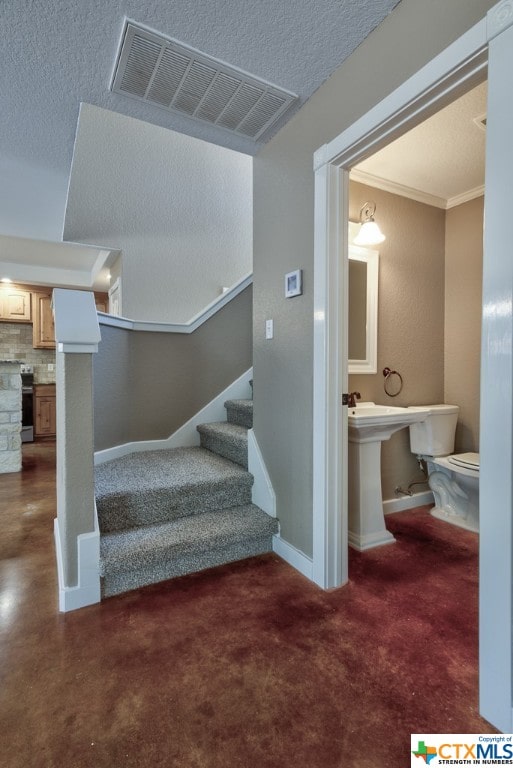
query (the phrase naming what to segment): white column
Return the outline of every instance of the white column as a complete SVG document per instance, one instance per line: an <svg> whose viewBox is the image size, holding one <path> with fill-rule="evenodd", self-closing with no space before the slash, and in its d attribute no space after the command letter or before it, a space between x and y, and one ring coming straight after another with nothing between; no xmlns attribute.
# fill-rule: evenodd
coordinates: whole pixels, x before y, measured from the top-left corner
<svg viewBox="0 0 513 768"><path fill-rule="evenodd" d="M55 289L53 295L56 343L57 437L57 516L54 526L59 582L59 606L61 611L73 610L100 601L99 556L99 535L95 505L93 459L94 455L93 432L92 353L97 352L100 333L94 296L91 292Z"/></svg>
<svg viewBox="0 0 513 768"><path fill-rule="evenodd" d="M395 542L395 538L386 528L383 507L381 483L381 441L376 440L355 442L349 440L348 483L348 523L349 527L348 536L350 546L360 551Z"/></svg>

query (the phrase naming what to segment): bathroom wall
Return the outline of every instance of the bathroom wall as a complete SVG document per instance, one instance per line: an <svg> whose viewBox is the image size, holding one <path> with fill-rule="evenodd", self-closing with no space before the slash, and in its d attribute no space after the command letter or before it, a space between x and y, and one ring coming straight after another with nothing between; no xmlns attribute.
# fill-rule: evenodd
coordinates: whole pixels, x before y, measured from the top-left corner
<svg viewBox="0 0 513 768"><path fill-rule="evenodd" d="M479 422L483 233L483 196L445 211L351 181L350 188L350 220L357 220L360 206L369 198L377 203L376 217L387 239L380 245L378 339L378 373L374 375L350 375L349 391L360 391L362 399L395 405L406 405L444 402L457 404L460 408L455 445L455 452L479 451ZM409 449L409 433L403 429L382 447L382 490L385 499L393 498L396 485L407 486L412 478L421 477ZM382 370L386 366L399 371L405 384L400 395L391 399L384 391Z"/></svg>
<svg viewBox="0 0 513 768"><path fill-rule="evenodd" d="M349 391L360 391L362 399L384 404L404 406L444 402L444 281L445 211L422 203L351 181L350 186L349 219L358 221L360 207L368 200L373 200L377 205L376 218L387 239L379 246L378 372L374 375L350 375L349 380ZM395 498L394 490L396 486L406 487L412 479L420 477L415 457L410 453L408 430L402 430L382 445L382 490L384 499ZM384 390L384 378L382 372L385 366L398 371L403 379L403 390L395 397L389 397Z"/></svg>
<svg viewBox="0 0 513 768"><path fill-rule="evenodd" d="M483 216L484 197L480 197L446 211L445 288L445 343L444 366L444 402L457 404L460 408L455 447L456 452L479 451L479 429L480 367L482 300Z"/></svg>

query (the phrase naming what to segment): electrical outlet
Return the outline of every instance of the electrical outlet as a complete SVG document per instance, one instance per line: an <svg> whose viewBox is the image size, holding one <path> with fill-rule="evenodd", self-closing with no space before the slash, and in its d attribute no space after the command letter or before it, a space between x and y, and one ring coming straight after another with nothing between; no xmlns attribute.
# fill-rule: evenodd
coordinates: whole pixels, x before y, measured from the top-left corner
<svg viewBox="0 0 513 768"><path fill-rule="evenodd" d="M54 372L55 367L53 363L49 363L48 366L48 372Z"/></svg>

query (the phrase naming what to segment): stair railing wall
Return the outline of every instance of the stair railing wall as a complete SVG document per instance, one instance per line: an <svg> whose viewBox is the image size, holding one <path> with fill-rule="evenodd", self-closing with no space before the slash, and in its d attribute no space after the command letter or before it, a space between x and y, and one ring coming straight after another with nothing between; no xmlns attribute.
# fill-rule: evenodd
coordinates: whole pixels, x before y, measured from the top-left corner
<svg viewBox="0 0 513 768"><path fill-rule="evenodd" d="M163 324L141 323L100 316L102 342L94 361L94 448L99 451L130 442L165 439L175 432L222 391L252 366L252 286L248 285L192 331Z"/></svg>
<svg viewBox="0 0 513 768"><path fill-rule="evenodd" d="M103 316L101 332L93 292L55 289L53 295L56 349L57 454L57 515L54 526L59 585L59 609L66 612L100 601L99 554L99 533L94 492L94 451L125 441L151 439L170 435L252 366L252 287L249 283L202 319L194 318L190 329L181 332L161 326L136 324L137 330L129 330L130 321Z"/></svg>

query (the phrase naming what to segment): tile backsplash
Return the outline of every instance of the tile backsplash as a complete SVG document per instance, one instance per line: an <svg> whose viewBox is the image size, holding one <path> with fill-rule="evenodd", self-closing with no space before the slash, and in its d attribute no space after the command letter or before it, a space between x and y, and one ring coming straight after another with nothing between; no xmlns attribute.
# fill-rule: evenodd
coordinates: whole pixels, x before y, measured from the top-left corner
<svg viewBox="0 0 513 768"><path fill-rule="evenodd" d="M0 359L16 359L33 366L35 383L53 383L55 379L55 350L33 349L33 331L32 324L26 323L12 323L0 322ZM53 365L53 370L48 369L48 365Z"/></svg>

